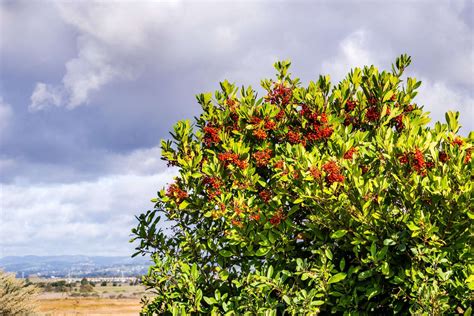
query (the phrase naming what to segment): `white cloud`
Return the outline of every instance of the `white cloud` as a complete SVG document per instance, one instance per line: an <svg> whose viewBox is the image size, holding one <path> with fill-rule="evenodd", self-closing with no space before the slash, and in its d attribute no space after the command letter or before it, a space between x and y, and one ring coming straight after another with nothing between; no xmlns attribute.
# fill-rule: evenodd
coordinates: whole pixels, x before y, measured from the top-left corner
<svg viewBox="0 0 474 316"><path fill-rule="evenodd" d="M68 108L74 108L84 103L88 103L91 92L99 90L104 85L116 78L127 77L128 72L124 69L115 65L108 54L100 46L92 40L83 37L79 41L79 57L71 60L66 63L66 73L63 79L64 88L68 93L69 99L67 105Z"/></svg>
<svg viewBox="0 0 474 316"><path fill-rule="evenodd" d="M152 174L160 171L166 169L166 163L161 158L161 149L159 146L150 148L136 150L128 154L114 154L108 155L105 159L105 169L109 172L119 174L126 174L143 175Z"/></svg>
<svg viewBox="0 0 474 316"><path fill-rule="evenodd" d="M63 106L70 109L89 103L93 94L113 82L137 79L144 71L152 69L156 71L167 69L174 72L185 65L192 66L202 66L199 60L204 59L210 63L209 57L222 54L234 53L247 31L247 25L238 17L242 10L250 5L231 3L227 6L221 6L217 9L208 7L211 3L206 4L207 10L202 10L200 5L194 4L185 6L180 2L155 2L145 1L132 5L128 3L118 2L113 4L101 2L58 2L57 7L63 21L77 31L77 56L64 63L66 69L60 84L48 85L43 82L38 82L32 97L30 109L41 110L51 106ZM258 17L249 13L246 21L258 26Z"/></svg>
<svg viewBox="0 0 474 316"><path fill-rule="evenodd" d="M415 99L418 104L423 105L425 110L431 112L432 123L438 121L445 122L444 114L448 111L460 111L460 122L463 127L461 131L466 134L473 130L474 130L474 98L466 91L452 87L445 83L440 81L433 82L427 79L421 78L422 84L418 90L418 94Z"/></svg>
<svg viewBox="0 0 474 316"><path fill-rule="evenodd" d="M150 201L165 184L170 182L175 173L172 169L152 175L115 175L103 177L93 181L68 184L34 185L23 186L11 184L1 186L0 241L0 255L21 255L26 253L17 253L18 249L22 249L28 253L44 254L53 252L60 253L78 253L116 255L124 255L131 254L132 247L128 242L130 229L136 224L133 216L154 206Z"/></svg>
<svg viewBox="0 0 474 316"><path fill-rule="evenodd" d="M340 43L337 55L330 59L323 62L322 65L322 70L324 74L328 74L331 76L332 82L336 83L343 79L350 69L357 67L362 67L366 65L376 65L382 58L380 51L376 56L370 46L369 39L370 41L368 30L360 29L346 36Z"/></svg>
<svg viewBox="0 0 474 316"><path fill-rule="evenodd" d="M63 96L63 92L61 87L57 87L49 84L41 83L37 83L32 94L30 98L31 102L29 107L30 111L36 111L44 109L53 106L59 106L62 104Z"/></svg>
<svg viewBox="0 0 474 316"><path fill-rule="evenodd" d="M175 3L164 3L159 7L153 6L153 3L145 2L132 6L128 3L120 3L108 4L100 2L58 2L57 7L63 21L76 29L78 33L77 44L78 55L65 63L66 71L60 84L50 85L41 82L37 83L35 90L32 95L30 109L35 110L41 110L51 106L64 106L70 109L89 103L92 92L98 91L104 86L116 80L129 80L135 78L140 71L140 53L147 48L151 34L155 33L160 27L160 21L167 18L166 11L174 7Z"/></svg>

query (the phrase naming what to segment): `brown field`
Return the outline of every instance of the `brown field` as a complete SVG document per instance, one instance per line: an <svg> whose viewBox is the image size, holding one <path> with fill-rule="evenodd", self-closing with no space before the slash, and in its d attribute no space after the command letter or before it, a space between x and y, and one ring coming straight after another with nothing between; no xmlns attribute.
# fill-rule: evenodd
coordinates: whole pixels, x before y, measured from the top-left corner
<svg viewBox="0 0 474 316"><path fill-rule="evenodd" d="M130 285L127 283L119 283L114 285L110 282L104 286L97 284L86 291L81 290L80 283L76 283L71 287L61 291L57 288L47 290L43 287L41 292L38 297L37 310L41 316L78 315L138 315L141 309L141 297L146 294L145 287L141 285ZM37 283L42 282L47 284L51 280L41 279L37 279Z"/></svg>
<svg viewBox="0 0 474 316"><path fill-rule="evenodd" d="M53 316L66 315L138 315L141 307L139 298L124 298L120 299L100 298L70 298L46 299L40 299L38 303L40 315L45 316L49 315Z"/></svg>

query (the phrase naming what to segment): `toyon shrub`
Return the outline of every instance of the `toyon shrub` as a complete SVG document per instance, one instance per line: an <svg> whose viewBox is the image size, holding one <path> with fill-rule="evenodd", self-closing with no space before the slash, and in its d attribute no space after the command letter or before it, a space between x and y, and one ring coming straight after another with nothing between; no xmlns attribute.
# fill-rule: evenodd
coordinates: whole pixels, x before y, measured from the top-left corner
<svg viewBox="0 0 474 316"><path fill-rule="evenodd" d="M252 88L238 88L226 81L222 82L220 91L196 96L203 112L195 122L181 121L175 125L171 140L162 140L162 158L179 171L179 176L153 200L154 209L138 216L138 225L133 230L133 241L138 241L137 255L151 255L154 262L142 282L157 294L144 299L143 314L283 315L322 314L356 315L415 314L420 315L471 314L472 291L474 287L472 240L473 224L473 164L471 160L474 132L465 137L459 135L458 113L447 112L445 122L427 126L430 117L413 100L421 83L414 78L402 78L403 71L410 63L410 57L401 55L390 71L379 72L374 66L354 69L339 84L332 86L327 75L304 87L287 72L291 62L276 62L277 78L260 82L267 94L259 99Z"/></svg>

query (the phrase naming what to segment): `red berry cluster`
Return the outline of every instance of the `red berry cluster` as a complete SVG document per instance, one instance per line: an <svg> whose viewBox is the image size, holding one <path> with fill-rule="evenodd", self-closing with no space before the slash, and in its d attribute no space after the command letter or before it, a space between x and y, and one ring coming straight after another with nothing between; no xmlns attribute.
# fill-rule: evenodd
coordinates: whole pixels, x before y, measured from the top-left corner
<svg viewBox="0 0 474 316"><path fill-rule="evenodd" d="M260 219L260 214L258 213L253 213L255 214L251 214L250 217L252 219L256 221L259 221Z"/></svg>
<svg viewBox="0 0 474 316"><path fill-rule="evenodd" d="M282 120L285 116L285 112L284 110L280 110L280 111L275 117L276 120L278 121Z"/></svg>
<svg viewBox="0 0 474 316"><path fill-rule="evenodd" d="M354 153L358 152L357 151L357 148L353 147L352 147L344 154L343 158L347 160L352 160L353 158Z"/></svg>
<svg viewBox="0 0 474 316"><path fill-rule="evenodd" d="M372 96L368 98L368 103L373 106L377 104L377 98L376 98Z"/></svg>
<svg viewBox="0 0 474 316"><path fill-rule="evenodd" d="M231 110L231 111L235 111L236 105L237 107L237 102L235 100L228 98L225 102L226 106L227 104Z"/></svg>
<svg viewBox="0 0 474 316"><path fill-rule="evenodd" d="M405 153L401 155L400 154L398 158L400 163L403 164L408 164L409 160L409 158L407 153Z"/></svg>
<svg viewBox="0 0 474 316"><path fill-rule="evenodd" d="M293 144L302 143L303 143L304 146L305 144L304 138L303 140L302 137L301 133L297 132L298 131L289 130L287 134L288 141Z"/></svg>
<svg viewBox="0 0 474 316"><path fill-rule="evenodd" d="M315 132L309 132L307 136L307 139L311 141L315 141L321 139L325 139L329 138L332 134L333 132L333 128L328 126L321 129L319 129Z"/></svg>
<svg viewBox="0 0 474 316"><path fill-rule="evenodd" d="M392 119L394 123L394 124L397 131L399 132L404 128L403 121L403 114L401 114Z"/></svg>
<svg viewBox="0 0 474 316"><path fill-rule="evenodd" d="M274 162L276 163L272 166L276 169L283 169L284 165L284 164L283 160L278 160L280 161Z"/></svg>
<svg viewBox="0 0 474 316"><path fill-rule="evenodd" d="M239 115L236 113L232 113L230 116L232 122L232 126L228 126L230 127L230 130L234 130L238 131L239 129Z"/></svg>
<svg viewBox="0 0 474 316"><path fill-rule="evenodd" d="M328 119L326 113L318 113L312 110L306 105L302 105L301 108L300 113L303 117L307 119L309 123L309 130L305 132L307 133L306 140L309 141L316 141L320 139L326 139L330 137L333 132L333 128L328 124Z"/></svg>
<svg viewBox="0 0 474 316"><path fill-rule="evenodd" d="M451 141L451 145L456 147L460 147L464 145L464 140L460 137L456 137L455 139ZM468 148L466 151L466 155L464 159L464 163L467 164L470 162L472 158L471 157L472 148ZM440 154L440 161L441 159L441 152Z"/></svg>
<svg viewBox="0 0 474 316"><path fill-rule="evenodd" d="M244 210L239 204L235 203L234 206L234 213L238 215L242 214L244 211Z"/></svg>
<svg viewBox="0 0 474 316"><path fill-rule="evenodd" d="M344 126L349 126L351 124L356 127L357 125L358 127L358 121L359 121L357 117L352 116L348 114L345 115Z"/></svg>
<svg viewBox="0 0 474 316"><path fill-rule="evenodd" d="M209 199L213 199L217 196L221 194L221 190L220 189L222 185L222 181L219 179L215 177L205 177L203 181L204 187L205 185L207 196L208 194Z"/></svg>
<svg viewBox="0 0 474 316"><path fill-rule="evenodd" d="M254 128L253 134L257 139L262 140L266 139L268 136L267 131L276 129L276 124L272 119L271 121L268 117L264 120L260 118L257 116L252 116L249 121L250 124L254 125L255 130Z"/></svg>
<svg viewBox="0 0 474 316"><path fill-rule="evenodd" d="M265 140L267 137L268 136L266 131L262 129L258 128L260 129L257 129L253 131L253 135L258 139L261 140Z"/></svg>
<svg viewBox="0 0 474 316"><path fill-rule="evenodd" d="M419 174L424 175L426 174L426 170L425 169L426 165L423 153L418 149L416 149L414 154L413 155L412 166Z"/></svg>
<svg viewBox="0 0 474 316"><path fill-rule="evenodd" d="M408 153L404 153L398 157L400 163L403 164L408 164L420 175L425 176L427 173L427 169L430 169L434 167L434 162L426 162L424 156L423 152L422 152L417 148L414 152Z"/></svg>
<svg viewBox="0 0 474 316"><path fill-rule="evenodd" d="M451 143L454 147L455 146L461 147L464 143L464 142L460 137L456 137Z"/></svg>
<svg viewBox="0 0 474 316"><path fill-rule="evenodd" d="M323 165L323 169L327 174L325 178L326 182L330 185L335 182L343 182L344 180L344 176L340 173L340 169L336 162L332 161L329 161Z"/></svg>
<svg viewBox="0 0 474 316"><path fill-rule="evenodd" d="M258 125L262 120L262 119L256 116L252 116L249 121L251 124Z"/></svg>
<svg viewBox="0 0 474 316"><path fill-rule="evenodd" d="M314 179L319 179L321 176L321 172L317 167L313 166L309 168L309 171L311 175Z"/></svg>
<svg viewBox="0 0 474 316"><path fill-rule="evenodd" d="M178 184L174 183L169 186L167 191L166 196L175 200L178 205L182 201L188 197L188 196L187 192L181 189Z"/></svg>
<svg viewBox="0 0 474 316"><path fill-rule="evenodd" d="M403 120L404 116L408 113L412 112L414 110L414 106L412 105L408 105L403 109L403 113L399 115L392 119L392 121L397 131L400 132L402 131L404 127ZM398 102L396 105L395 103L395 107L397 107L399 106Z"/></svg>
<svg viewBox="0 0 474 316"><path fill-rule="evenodd" d="M243 226L243 225L242 221L241 221L237 219L232 219L231 221L232 225L237 227L242 228Z"/></svg>
<svg viewBox="0 0 474 316"><path fill-rule="evenodd" d="M357 104L356 101L348 100L346 103L346 104L345 108L347 112L350 112L354 110Z"/></svg>
<svg viewBox="0 0 474 316"><path fill-rule="evenodd" d="M272 197L272 195L270 191L268 190L262 190L259 194L260 197L264 203L268 203Z"/></svg>
<svg viewBox="0 0 474 316"><path fill-rule="evenodd" d="M213 144L219 143L220 141L219 133L220 129L215 127L210 124L207 125L207 126L203 128L204 134L204 143L205 143L207 147L209 147Z"/></svg>
<svg viewBox="0 0 474 316"><path fill-rule="evenodd" d="M375 106L371 106L373 107L368 108L366 115L367 120L371 122L375 122L379 120L380 116L380 113L377 107Z"/></svg>
<svg viewBox="0 0 474 316"><path fill-rule="evenodd" d="M427 161L425 162L426 166L427 169L431 169L434 168L435 164L433 161Z"/></svg>
<svg viewBox="0 0 474 316"><path fill-rule="evenodd" d="M259 167L263 167L267 165L270 159L271 159L272 151L271 149L263 149L265 150L258 151L253 154L253 158L254 157L256 161L256 165Z"/></svg>
<svg viewBox="0 0 474 316"><path fill-rule="evenodd" d="M276 226L280 224L282 220L284 220L285 217L282 210L278 210L270 219L269 221L272 225Z"/></svg>
<svg viewBox="0 0 474 316"><path fill-rule="evenodd" d="M290 101L292 96L292 89L288 87L287 86L286 88L284 84L275 84L273 88L265 98L266 98L266 100L272 104L280 104L283 106L287 105Z"/></svg>
<svg viewBox="0 0 474 316"><path fill-rule="evenodd" d="M239 159L239 155L235 153L229 152L223 152L225 153L220 153L218 154L218 158L222 163L223 161L224 166L228 166L230 164Z"/></svg>
<svg viewBox="0 0 474 316"><path fill-rule="evenodd" d="M446 152L443 151L439 153L439 159L442 163L446 163L450 158Z"/></svg>
<svg viewBox="0 0 474 316"><path fill-rule="evenodd" d="M465 164L468 164L471 160L471 156L472 148L470 148L466 150L466 155L464 161Z"/></svg>
<svg viewBox="0 0 474 316"><path fill-rule="evenodd" d="M274 130L276 126L276 123L272 120L267 120L264 125L265 129L270 130Z"/></svg>
<svg viewBox="0 0 474 316"><path fill-rule="evenodd" d="M239 155L235 153L230 152L226 152L224 153L220 153L218 154L218 158L224 165L226 167L231 164L235 165L241 169L245 169L248 165L246 161L244 160L239 159Z"/></svg>

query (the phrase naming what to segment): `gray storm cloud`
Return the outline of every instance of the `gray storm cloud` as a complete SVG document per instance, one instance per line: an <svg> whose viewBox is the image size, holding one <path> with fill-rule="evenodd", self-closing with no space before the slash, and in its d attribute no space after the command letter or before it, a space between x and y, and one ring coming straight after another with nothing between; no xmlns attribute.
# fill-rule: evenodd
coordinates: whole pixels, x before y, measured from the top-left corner
<svg viewBox="0 0 474 316"><path fill-rule="evenodd" d="M354 66L372 64L386 70L400 53L409 53L413 61L408 74L424 81L416 101L430 111L434 120L442 120L446 110L460 110L465 135L473 129L474 88L473 15L472 1L378 1L318 1L176 2L143 1L139 2L58 2L4 1L0 3L1 84L0 89L0 175L1 191L0 234L0 255L74 253L93 254L109 248L109 254L128 254L133 251L127 241L134 214L151 207L149 200L175 175L160 160L159 139L168 137L168 131L176 120L190 118L200 113L193 94L218 89L218 81L228 79L239 84L258 86L259 79L273 75L272 65L276 60L289 58L293 62L291 72L305 83L323 73L337 81Z"/></svg>

